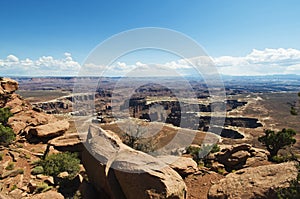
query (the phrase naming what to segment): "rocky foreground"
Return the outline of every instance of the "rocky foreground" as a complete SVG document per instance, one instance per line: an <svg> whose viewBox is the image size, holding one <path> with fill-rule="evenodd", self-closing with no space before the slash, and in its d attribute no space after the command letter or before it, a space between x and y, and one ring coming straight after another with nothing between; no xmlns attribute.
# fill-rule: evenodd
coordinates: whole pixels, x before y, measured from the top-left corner
<svg viewBox="0 0 300 199"><path fill-rule="evenodd" d="M220 145L220 151L209 155L207 159L211 166L210 168L200 166L187 154L180 157L168 155L155 157L133 149L124 144L120 138L112 131L104 130L95 125L91 125L84 144L80 140L78 134L70 129L70 123L67 119L63 119L47 114L40 110L34 108L20 96L15 93L18 88L18 82L4 77L0 81L0 108L9 107L14 116L9 118L8 125L15 131L16 139L10 146L0 146L2 157L0 163L0 198L59 198L67 198L63 189L58 186L54 177L41 174L32 174L33 163L48 154L66 151L78 152L81 159L82 167L77 175L71 183L80 194L80 198L143 199L141 198L197 199L206 198L217 199L230 198L234 199L261 198L276 198L275 190L288 187L290 182L297 179L298 171L296 163L292 162L277 164L273 164L268 161L269 154L266 150L255 148L248 144L230 145ZM50 187L41 192L35 191L42 185ZM7 171L8 166L13 164L13 168ZM69 173L61 173L62 177ZM201 147L197 144L192 147Z"/></svg>

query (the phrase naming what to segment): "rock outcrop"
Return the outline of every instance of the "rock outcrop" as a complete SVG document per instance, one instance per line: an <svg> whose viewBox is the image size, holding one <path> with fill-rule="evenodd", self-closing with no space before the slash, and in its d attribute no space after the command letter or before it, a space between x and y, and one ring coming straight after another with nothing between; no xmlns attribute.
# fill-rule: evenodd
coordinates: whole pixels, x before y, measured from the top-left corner
<svg viewBox="0 0 300 199"><path fill-rule="evenodd" d="M70 133L53 139L48 142L49 145L60 151L65 151L78 152L82 152L84 148L84 146L78 134L79 133Z"/></svg>
<svg viewBox="0 0 300 199"><path fill-rule="evenodd" d="M255 148L248 144L240 144L238 145L230 145L226 146L224 145L220 145L221 149L221 151L215 154L214 153L215 161L216 161L224 165L226 169L228 171L241 169L246 167L253 166L258 166L266 163L268 159L269 152L265 150L261 149Z"/></svg>
<svg viewBox="0 0 300 199"><path fill-rule="evenodd" d="M242 169L234 173L229 174L211 187L209 191L208 198L211 199L243 199L266 198L276 198L275 192L277 188L282 188L289 187L289 183L293 180L297 180L298 170L294 162L289 162L287 163L275 164Z"/></svg>
<svg viewBox="0 0 300 199"><path fill-rule="evenodd" d="M139 151L137 151L123 144L119 137L112 132L102 130L101 128L91 125L89 131L88 138L86 142L86 145L90 151L84 150L82 156L82 160L87 172L90 182L101 192L105 191L110 198L115 198L120 199L125 198L129 199L142 198L176 198L181 199L185 198L186 192L186 187L184 181L178 173L168 166L154 157Z"/></svg>
<svg viewBox="0 0 300 199"><path fill-rule="evenodd" d="M17 90L18 88L18 82L9 78L1 78L0 81L0 94L10 94Z"/></svg>
<svg viewBox="0 0 300 199"><path fill-rule="evenodd" d="M37 194L31 197L31 199L64 199L64 196L61 194L55 191L50 190L50 191L45 192L43 193Z"/></svg>
<svg viewBox="0 0 300 199"><path fill-rule="evenodd" d="M181 176L184 178L185 177L198 171L198 167L196 162L191 158L174 156L168 155L170 156L159 156L158 159L163 162L170 166L173 169Z"/></svg>
<svg viewBox="0 0 300 199"><path fill-rule="evenodd" d="M57 121L50 123L45 124L34 127L30 127L28 131L28 134L31 136L36 136L41 138L50 137L48 138L55 137L59 136L63 134L64 134L65 131L68 130L69 126L69 122L65 120L60 120L62 121Z"/></svg>
<svg viewBox="0 0 300 199"><path fill-rule="evenodd" d="M38 138L51 138L62 135L69 127L69 124L67 120L60 120L56 118L52 115L49 115L43 112L36 111L29 103L20 96L14 92L18 89L18 82L8 78L0 78L0 108L6 107L10 108L10 112L14 115L8 119L8 123L12 128L16 134L26 134L30 139L33 135Z"/></svg>

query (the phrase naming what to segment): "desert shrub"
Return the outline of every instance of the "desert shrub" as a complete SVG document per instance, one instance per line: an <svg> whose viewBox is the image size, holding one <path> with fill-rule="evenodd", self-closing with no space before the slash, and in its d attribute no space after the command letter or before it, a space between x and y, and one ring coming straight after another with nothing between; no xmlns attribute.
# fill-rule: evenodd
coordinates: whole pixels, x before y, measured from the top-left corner
<svg viewBox="0 0 300 199"><path fill-rule="evenodd" d="M271 157L271 161L278 163L286 162L291 161L297 160L297 156L296 156L292 154L293 155L278 155Z"/></svg>
<svg viewBox="0 0 300 199"><path fill-rule="evenodd" d="M13 114L11 113L9 108L0 108L0 144L9 144L15 139L15 135L13 131L10 127L7 126L8 118L12 116Z"/></svg>
<svg viewBox="0 0 300 199"><path fill-rule="evenodd" d="M279 150L291 145L295 144L296 141L294 137L296 134L296 132L294 130L290 129L283 129L280 131L276 132L272 130L266 130L264 131L265 135L258 138L258 141L264 144L269 152L270 152L271 158L277 155Z"/></svg>
<svg viewBox="0 0 300 199"><path fill-rule="evenodd" d="M142 127L138 125L134 126L133 124L129 124L129 126L126 132L122 135L122 139L123 143L134 149L145 152L150 152L154 151L154 147L152 141L152 140L144 138L143 137L143 133L144 135L145 131Z"/></svg>
<svg viewBox="0 0 300 199"><path fill-rule="evenodd" d="M33 168L31 172L31 174L36 175L45 173L44 172L44 168L41 166L37 166Z"/></svg>
<svg viewBox="0 0 300 199"><path fill-rule="evenodd" d="M218 173L222 175L226 173L226 170L222 168L218 168L217 173Z"/></svg>
<svg viewBox="0 0 300 199"><path fill-rule="evenodd" d="M9 144L13 141L15 140L15 134L11 128L9 127L3 126L1 123L0 125L0 144Z"/></svg>
<svg viewBox="0 0 300 199"><path fill-rule="evenodd" d="M62 153L52 154L46 157L45 160L39 160L38 165L43 167L44 171L44 174L56 177L59 173L64 172L68 172L69 176L70 179L74 178L78 173L80 169L80 160L78 159L78 155L75 153L66 152Z"/></svg>
<svg viewBox="0 0 300 199"><path fill-rule="evenodd" d="M297 110L296 111L295 107L292 106L290 110L291 115L298 115Z"/></svg>
<svg viewBox="0 0 300 199"><path fill-rule="evenodd" d="M36 189L35 189L34 193L42 193L47 191L53 188L44 182L40 183L42 184L37 185Z"/></svg>
<svg viewBox="0 0 300 199"><path fill-rule="evenodd" d="M24 169L17 169L17 173L20 174L24 174Z"/></svg>
<svg viewBox="0 0 300 199"><path fill-rule="evenodd" d="M12 170L16 167L15 166L13 162L12 162L8 163L8 165L4 168L7 170Z"/></svg>
<svg viewBox="0 0 300 199"><path fill-rule="evenodd" d="M219 152L220 150L220 149L219 145L215 144L214 144L210 152L213 153Z"/></svg>
<svg viewBox="0 0 300 199"><path fill-rule="evenodd" d="M17 189L17 185L15 184L11 187L10 191L12 191L16 189Z"/></svg>
<svg viewBox="0 0 300 199"><path fill-rule="evenodd" d="M207 144L208 145L202 145L199 149L199 147L190 146L186 148L187 153L192 155L194 160L198 163L198 164L202 162L206 167L210 167L210 165L208 161L206 161L207 156L211 153L215 153L219 151L220 151L220 147L216 144L211 145Z"/></svg>
<svg viewBox="0 0 300 199"><path fill-rule="evenodd" d="M5 126L6 126L9 118L10 117L14 114L11 113L9 108L0 108L0 123L4 125Z"/></svg>
<svg viewBox="0 0 300 199"><path fill-rule="evenodd" d="M23 148L24 147L23 144L18 143L17 145L16 143L16 147L19 148Z"/></svg>

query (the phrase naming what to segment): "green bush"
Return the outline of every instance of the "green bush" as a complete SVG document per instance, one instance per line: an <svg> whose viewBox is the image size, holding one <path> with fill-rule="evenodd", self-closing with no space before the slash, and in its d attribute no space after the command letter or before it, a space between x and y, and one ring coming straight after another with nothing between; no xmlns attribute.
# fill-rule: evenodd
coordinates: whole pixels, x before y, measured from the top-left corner
<svg viewBox="0 0 300 199"><path fill-rule="evenodd" d="M44 171L44 174L56 177L59 173L64 172L68 172L69 176L70 179L74 178L78 173L80 169L80 161L78 158L76 153L64 152L66 153L62 153L52 154L48 156L43 160L39 161L38 165L43 167Z"/></svg>
<svg viewBox="0 0 300 199"><path fill-rule="evenodd" d="M10 127L7 126L8 118L12 116L13 114L11 113L9 108L0 108L0 143L3 144L9 144L15 139L15 135L13 131Z"/></svg>
<svg viewBox="0 0 300 199"><path fill-rule="evenodd" d="M12 162L11 162L4 168L7 170L13 170L15 167L14 163Z"/></svg>
<svg viewBox="0 0 300 199"><path fill-rule="evenodd" d="M31 172L31 174L36 175L45 173L44 172L44 168L41 166L37 166L33 168Z"/></svg>
<svg viewBox="0 0 300 199"><path fill-rule="evenodd" d="M17 185L15 184L11 187L10 191L12 191L16 189L17 189Z"/></svg>
<svg viewBox="0 0 300 199"><path fill-rule="evenodd" d="M43 182L41 184L37 185L36 189L35 189L34 193L42 193L48 191L52 189L52 187L47 184Z"/></svg>
<svg viewBox="0 0 300 199"><path fill-rule="evenodd" d="M206 161L207 156L211 153L215 153L219 151L220 151L220 147L216 144L211 145L207 144L206 146L205 144L200 147L196 147L190 146L186 148L187 153L192 155L194 160L198 163L202 161L206 167L210 167L212 165L209 165L208 161Z"/></svg>
<svg viewBox="0 0 300 199"><path fill-rule="evenodd" d="M220 151L220 147L216 144L214 144L210 152L213 153L219 152Z"/></svg>
<svg viewBox="0 0 300 199"><path fill-rule="evenodd" d="M10 117L14 115L10 112L10 108L0 108L0 123L4 125L5 126L6 126L9 118Z"/></svg>
<svg viewBox="0 0 300 199"><path fill-rule="evenodd" d="M296 111L295 107L292 106L290 110L291 115L298 115L297 110Z"/></svg>
<svg viewBox="0 0 300 199"><path fill-rule="evenodd" d="M298 158L292 155L287 155L281 156L277 155L272 157L271 156L271 161L278 163L286 162L295 160Z"/></svg>
<svg viewBox="0 0 300 199"><path fill-rule="evenodd" d="M143 138L143 133L144 135L146 131L140 125L136 126L130 123L129 124L128 128L126 131L122 136L122 142L132 148L136 150L142 151L146 153L151 152L153 152L155 147L154 148L153 141L150 139Z"/></svg>
<svg viewBox="0 0 300 199"><path fill-rule="evenodd" d="M15 140L15 134L13 130L9 127L6 127L1 124L0 125L0 143L3 144L9 144L13 141Z"/></svg>
<svg viewBox="0 0 300 199"><path fill-rule="evenodd" d="M4 154L2 153L0 153L0 161L4 160L3 159Z"/></svg>
<svg viewBox="0 0 300 199"><path fill-rule="evenodd" d="M271 157L272 157L276 156L279 150L291 145L295 144L296 141L294 137L296 134L296 132L294 130L290 129L283 129L280 131L276 132L272 130L266 130L264 131L265 135L258 138L258 141L264 144L269 152L270 152Z"/></svg>

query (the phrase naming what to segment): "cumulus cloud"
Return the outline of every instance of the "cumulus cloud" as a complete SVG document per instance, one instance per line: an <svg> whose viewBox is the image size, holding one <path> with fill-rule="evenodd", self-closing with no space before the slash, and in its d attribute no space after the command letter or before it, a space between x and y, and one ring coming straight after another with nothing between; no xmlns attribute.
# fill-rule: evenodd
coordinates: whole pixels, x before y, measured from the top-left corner
<svg viewBox="0 0 300 199"><path fill-rule="evenodd" d="M261 75L284 74L296 74L300 75L300 51L295 49L290 48L286 49L282 48L274 49L267 48L262 50L253 49L250 53L244 56L237 57L233 56L223 56L214 58L207 56L196 57L176 60L161 64L149 64L138 61L134 64L129 64L125 62L116 62L109 66L104 66L91 63L85 63L79 75L87 75L121 76L126 75L135 76L143 76L156 75L165 76L177 74L186 75L190 75L200 72L193 66L201 66L201 72L208 75L216 67L220 74L229 75ZM42 56L35 60L27 58L25 59L21 59L14 55L9 55L4 59L0 59L0 73L3 75L27 75L31 76L42 75L56 76L73 75L77 75L81 66L77 61L73 60L71 53L66 52L61 60L50 56Z"/></svg>
<svg viewBox="0 0 300 199"><path fill-rule="evenodd" d="M16 56L12 55L8 55L7 57L7 61L10 62L19 62L19 60Z"/></svg>
<svg viewBox="0 0 300 199"><path fill-rule="evenodd" d="M284 74L300 74L300 51L292 48L286 49L282 48L276 49L271 49L267 48L263 50L252 49L252 52L242 57L224 56L218 57L213 59L215 63L219 68L220 73L228 75L261 75Z"/></svg>
<svg viewBox="0 0 300 199"><path fill-rule="evenodd" d="M150 64L139 61L132 65L130 65L124 62L117 62L111 66L107 67L108 75L130 75L132 76L136 74L137 76L154 75L166 76L175 74L188 75L198 74L207 75L213 75L219 73L225 75L232 75L236 76L247 75L262 75L285 74L300 74L300 51L292 48L286 49L282 48L276 49L265 48L267 49L261 50L254 49L248 54L240 57L228 56L215 57L203 56L176 60L161 64Z"/></svg>
<svg viewBox="0 0 300 199"><path fill-rule="evenodd" d="M56 59L51 56L42 56L35 60L32 60L28 58L24 59L20 59L14 55L8 55L6 59L0 59L0 71L2 75L6 75L10 76L17 75L43 76L53 76L72 75L76 75L80 67L80 65L78 62L74 61L71 54L66 52L62 59Z"/></svg>

